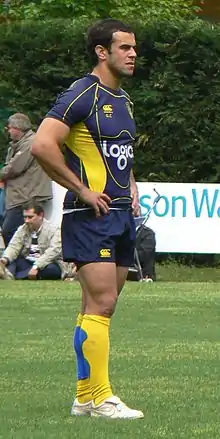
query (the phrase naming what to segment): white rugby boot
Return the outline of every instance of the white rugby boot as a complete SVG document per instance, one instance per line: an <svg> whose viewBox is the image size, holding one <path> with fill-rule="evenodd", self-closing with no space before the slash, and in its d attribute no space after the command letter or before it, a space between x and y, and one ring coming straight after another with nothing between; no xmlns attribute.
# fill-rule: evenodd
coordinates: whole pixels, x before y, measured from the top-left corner
<svg viewBox="0 0 220 439"><path fill-rule="evenodd" d="M76 398L73 403L71 410L71 415L79 416L83 416L84 415L90 416L90 412L92 407L92 402L85 403L83 404L79 403L78 399Z"/></svg>
<svg viewBox="0 0 220 439"><path fill-rule="evenodd" d="M97 406L96 407L92 401L91 416L96 417L102 417L114 419L139 419L144 417L144 415L142 411L132 409L128 407L116 396L112 396L104 401L103 403Z"/></svg>

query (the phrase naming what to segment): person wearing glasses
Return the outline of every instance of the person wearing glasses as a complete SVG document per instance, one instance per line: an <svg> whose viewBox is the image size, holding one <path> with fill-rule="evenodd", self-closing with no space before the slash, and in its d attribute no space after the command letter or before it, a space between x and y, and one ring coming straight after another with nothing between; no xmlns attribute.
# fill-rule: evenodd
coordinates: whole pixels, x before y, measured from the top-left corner
<svg viewBox="0 0 220 439"><path fill-rule="evenodd" d="M37 204L31 203L23 210L24 224L19 227L13 236L0 259L0 279L8 280L13 279L28 279L32 280L47 279L52 280L63 279L65 276L65 265L62 260L61 255L61 239L60 228L55 226L44 218L44 212L43 207Z"/></svg>
<svg viewBox="0 0 220 439"><path fill-rule="evenodd" d="M33 199L41 204L48 200L52 199L52 187L51 180L44 171L37 161L32 155L31 150L35 135L31 122L28 116L22 113L15 113L9 117L6 129L11 140L9 146L5 164L0 170L0 180L4 186L5 192L5 211L2 226L2 234L5 246L6 247L18 227L24 223L23 212L23 205L29 202Z"/></svg>

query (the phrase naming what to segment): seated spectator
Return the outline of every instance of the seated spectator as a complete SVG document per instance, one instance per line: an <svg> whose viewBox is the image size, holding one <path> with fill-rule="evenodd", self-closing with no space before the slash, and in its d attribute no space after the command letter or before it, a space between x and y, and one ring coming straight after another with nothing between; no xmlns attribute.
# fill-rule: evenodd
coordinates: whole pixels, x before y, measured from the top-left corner
<svg viewBox="0 0 220 439"><path fill-rule="evenodd" d="M28 279L32 280L39 279L48 279L53 280L60 279L65 277L65 265L61 258L61 241L60 228L53 225L44 218L44 211L41 205L31 203L23 210L24 219L25 223L19 227L10 241L0 260L0 279Z"/></svg>
<svg viewBox="0 0 220 439"><path fill-rule="evenodd" d="M5 211L2 223L2 234L4 241L6 247L18 227L24 223L23 214L23 206L32 200L42 205L45 202L52 199L52 184L50 179L39 164L36 159L32 156L31 149L35 134L32 130L32 125L28 116L22 113L16 113L9 117L6 129L11 140L4 166L0 170L0 180L4 183L5 191Z"/></svg>

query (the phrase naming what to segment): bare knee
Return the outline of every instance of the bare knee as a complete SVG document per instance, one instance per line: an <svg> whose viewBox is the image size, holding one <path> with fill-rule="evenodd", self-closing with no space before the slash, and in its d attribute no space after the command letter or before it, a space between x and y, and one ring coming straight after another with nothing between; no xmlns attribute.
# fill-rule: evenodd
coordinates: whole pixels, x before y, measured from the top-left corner
<svg viewBox="0 0 220 439"><path fill-rule="evenodd" d="M93 314L95 314L110 318L114 313L116 307L117 301L117 297L118 299L117 293L113 294L101 294L97 297L90 297L86 305L86 313Z"/></svg>
<svg viewBox="0 0 220 439"><path fill-rule="evenodd" d="M118 287L118 280L117 271L116 267L114 263L93 263L82 266L79 270L79 280L83 291L85 296L85 313L99 315L107 317L111 317L114 313L117 301L118 293L117 291Z"/></svg>
<svg viewBox="0 0 220 439"><path fill-rule="evenodd" d="M118 296L116 295L113 297L111 297L102 301L101 300L100 307L100 315L102 315L106 317L110 317L114 314L117 302L117 300Z"/></svg>

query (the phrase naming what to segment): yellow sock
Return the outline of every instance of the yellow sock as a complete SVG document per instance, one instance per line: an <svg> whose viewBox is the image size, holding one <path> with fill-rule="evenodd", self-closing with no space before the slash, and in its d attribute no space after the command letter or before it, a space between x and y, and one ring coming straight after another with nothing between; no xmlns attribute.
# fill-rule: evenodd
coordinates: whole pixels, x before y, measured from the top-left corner
<svg viewBox="0 0 220 439"><path fill-rule="evenodd" d="M81 313L79 313L77 317L76 324L77 327L81 327L82 322L83 318L83 314Z"/></svg>
<svg viewBox="0 0 220 439"><path fill-rule="evenodd" d="M81 334L83 338L81 337L83 353L88 365L90 374L90 386L92 394L92 398L95 404L98 405L108 398L113 395L109 380L109 372L108 368L109 364L109 351L110 347L109 338L110 318L108 318L96 315L90 315L84 314L81 326Z"/></svg>
<svg viewBox="0 0 220 439"><path fill-rule="evenodd" d="M82 346L80 342L80 328L82 323L83 317L83 316L80 312L77 317L76 326L74 336L74 348L76 353L77 361L78 377L76 387L76 397L81 404L86 403L92 400L92 396L90 384L90 380L87 373L86 369L85 360L82 351Z"/></svg>

